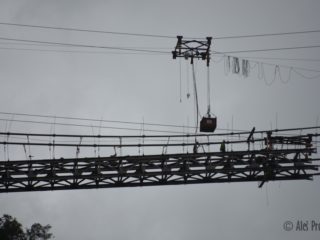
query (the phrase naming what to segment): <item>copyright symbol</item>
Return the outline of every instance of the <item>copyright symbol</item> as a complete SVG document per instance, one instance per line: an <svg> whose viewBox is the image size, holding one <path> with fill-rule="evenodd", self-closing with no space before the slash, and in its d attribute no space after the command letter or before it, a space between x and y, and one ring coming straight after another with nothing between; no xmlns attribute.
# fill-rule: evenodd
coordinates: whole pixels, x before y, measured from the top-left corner
<svg viewBox="0 0 320 240"><path fill-rule="evenodd" d="M284 221L283 227L285 231L289 231L293 230L293 223L290 221L286 221L285 223Z"/></svg>

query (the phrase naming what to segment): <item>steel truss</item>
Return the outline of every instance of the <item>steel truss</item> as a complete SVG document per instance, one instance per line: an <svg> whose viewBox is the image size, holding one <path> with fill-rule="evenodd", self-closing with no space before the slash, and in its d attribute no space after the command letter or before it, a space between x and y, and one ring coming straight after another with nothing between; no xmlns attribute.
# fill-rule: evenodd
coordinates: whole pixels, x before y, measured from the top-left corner
<svg viewBox="0 0 320 240"><path fill-rule="evenodd" d="M151 155L145 156L128 156L116 157L84 158L44 160L0 161L0 192L12 192L58 190L103 188L167 185L233 182L243 182L256 181L261 182L260 187L265 181L286 180L312 180L313 176L317 174L318 166L314 164L315 159L311 158L312 153L317 152L315 148L306 147L301 149L284 149L280 150L264 148L266 149L243 151L174 154Z"/></svg>

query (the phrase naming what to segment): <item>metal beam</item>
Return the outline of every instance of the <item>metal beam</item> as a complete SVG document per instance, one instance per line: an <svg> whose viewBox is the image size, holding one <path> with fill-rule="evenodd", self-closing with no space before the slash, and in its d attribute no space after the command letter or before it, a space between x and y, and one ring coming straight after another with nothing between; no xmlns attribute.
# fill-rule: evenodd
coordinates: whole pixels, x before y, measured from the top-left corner
<svg viewBox="0 0 320 240"><path fill-rule="evenodd" d="M310 156L317 150L307 147L302 149L271 150L263 149L251 151L217 152L190 154L168 154L156 155L92 158L56 159L9 161L0 161L0 192L44 191L49 190L83 189L146 186L210 183L235 182L249 182L256 181L260 182L284 180L312 180L313 175L317 173L318 167Z"/></svg>

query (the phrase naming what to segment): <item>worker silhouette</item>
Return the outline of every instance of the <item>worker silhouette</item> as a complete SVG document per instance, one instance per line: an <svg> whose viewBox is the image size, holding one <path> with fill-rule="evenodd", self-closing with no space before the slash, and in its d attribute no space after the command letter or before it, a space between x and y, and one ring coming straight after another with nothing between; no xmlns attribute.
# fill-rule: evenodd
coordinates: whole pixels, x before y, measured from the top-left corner
<svg viewBox="0 0 320 240"><path fill-rule="evenodd" d="M226 152L226 148L225 141L224 139L220 146L220 152L225 153Z"/></svg>
<svg viewBox="0 0 320 240"><path fill-rule="evenodd" d="M195 155L198 151L199 144L198 141L196 141L193 147L193 152Z"/></svg>

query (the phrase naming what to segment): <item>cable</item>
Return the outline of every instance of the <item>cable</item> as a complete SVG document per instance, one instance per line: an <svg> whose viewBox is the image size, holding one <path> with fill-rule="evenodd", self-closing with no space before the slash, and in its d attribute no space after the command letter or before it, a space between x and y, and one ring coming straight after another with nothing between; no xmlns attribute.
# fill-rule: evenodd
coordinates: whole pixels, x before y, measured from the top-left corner
<svg viewBox="0 0 320 240"><path fill-rule="evenodd" d="M16 48L4 47L0 47L0 50L7 50L22 51L41 52L49 52L68 53L76 53L95 54L105 54L128 55L157 55L158 57L159 53L155 53L139 52L123 52L97 51L89 51L71 50L62 50L44 49L26 48Z"/></svg>
<svg viewBox="0 0 320 240"><path fill-rule="evenodd" d="M178 138L199 137L222 136L229 136L238 135L236 136L245 135L249 135L252 131L245 131L241 132L231 132L225 133L203 134L190 134L168 135L87 135L81 134L83 135L71 134L52 134L32 133L4 132L0 132L0 135L8 136L26 136L30 137L34 136L43 137L56 137L79 138L123 138L121 139L128 138ZM254 134L270 133L285 132L300 131L307 130L320 129L320 126L315 126L313 127L293 128L283 129L265 130L259 131L255 131ZM320 134L316 133L317 134L309 134L315 136L319 136Z"/></svg>
<svg viewBox="0 0 320 240"><path fill-rule="evenodd" d="M79 44L70 43L54 42L44 41L32 40L22 39L10 38L0 37L0 40L4 40L21 42L36 43L44 44L48 44L60 46L82 47L88 48L103 49L119 50L124 51L143 52L149 53L153 53L170 54L170 52L160 51L150 50L144 49L120 47L108 46L91 45Z"/></svg>
<svg viewBox="0 0 320 240"><path fill-rule="evenodd" d="M187 143L183 142L179 143L169 143L169 140L167 143L163 144L163 143L148 144L142 143L144 144L121 144L123 143L117 144L87 144L81 143L81 145L73 143L60 143L52 142L54 143L48 142L50 143L31 142L30 143L29 138L27 142L17 142L1 141L0 144L1 145L7 146L12 145L29 146L33 146L66 147L95 147L93 148L102 147L110 147L114 148L125 147L166 147L171 146L171 147L194 146L194 143ZM247 143L247 140L235 140L231 141L229 140L227 141L222 141L216 142L218 141L210 142L197 142L197 145L201 146L212 145L221 145L222 143L227 144L238 144ZM253 142L265 142L265 138L261 138L259 139L254 139ZM306 150L316 150L311 148L310 148L306 148ZM294 149L297 150L297 148ZM304 136L299 136L302 137Z"/></svg>
<svg viewBox="0 0 320 240"><path fill-rule="evenodd" d="M257 49L239 50L230 51L222 52L226 54L233 53L241 53L246 52L244 53L253 52L262 52L273 51L288 50L303 49L316 48L320 48L320 45L312 45L308 46L304 46L288 47L277 48L261 49Z"/></svg>
<svg viewBox="0 0 320 240"><path fill-rule="evenodd" d="M100 126L94 125L81 124L63 123L55 123L55 125L65 126L84 127L90 127L99 128ZM52 124L52 122L41 121L23 120L10 120L13 122L29 123L42 124ZM103 128L109 129L126 130L135 131L139 131L142 130L138 128L134 128L116 127L106 126L102 126L100 127ZM180 132L174 131L170 131L158 130L145 129L146 132L150 132L167 133L182 133ZM10 119L0 119L0 121L7 121Z"/></svg>
<svg viewBox="0 0 320 240"><path fill-rule="evenodd" d="M34 114L19 113L7 112L0 112L0 115L8 115L13 116L11 115L22 116L30 117L49 118L54 119L54 118L58 119L73 120L86 121L97 122L114 123L129 124L136 125L140 125L143 123L141 122L124 121L114 120L99 119L71 117L63 116L46 115ZM147 126L156 126L167 127L186 128L191 128L193 129L195 127L189 126L183 126L171 124L150 123L148 123L144 122L143 124Z"/></svg>
<svg viewBox="0 0 320 240"><path fill-rule="evenodd" d="M320 70L311 69L307 68L292 66L280 64L275 64L259 61L254 61L250 60L250 62L257 63L258 65L261 64L273 66L279 65L277 66L282 67L294 69L298 69L304 71L316 72L320 73ZM245 57L230 55L225 54L227 53L221 52L213 52L216 54L221 54L225 56L223 57L234 58L232 57L238 58L242 58L240 59L244 58L245 60ZM252 70L255 66L251 68Z"/></svg>
<svg viewBox="0 0 320 240"><path fill-rule="evenodd" d="M209 118L210 116L211 110L210 101L211 103L211 99L210 92L211 94L210 85L210 69L208 65L207 68L207 114Z"/></svg>
<svg viewBox="0 0 320 240"><path fill-rule="evenodd" d="M294 69L291 70L293 71L297 74L304 78L309 79L314 79L320 77L320 74L310 77L311 76L307 76L303 74L298 72Z"/></svg>
<svg viewBox="0 0 320 240"><path fill-rule="evenodd" d="M197 90L196 79L194 65L192 62L191 66L192 64L192 74L193 78L194 92L195 99L196 111L196 121L195 134L197 133L198 127L198 123L200 114L199 112L198 97Z"/></svg>
<svg viewBox="0 0 320 240"><path fill-rule="evenodd" d="M258 63L271 66L289 68L291 72L292 71L293 71L299 75L305 78L312 79L314 79L320 77L320 74L310 77L308 77L296 71L296 69L302 70L305 71L310 71L320 73L320 71L311 69L304 68L298 67L289 66L285 65L273 64L262 62L258 62Z"/></svg>
<svg viewBox="0 0 320 240"><path fill-rule="evenodd" d="M82 143L81 145L72 143L54 143L48 142L50 143L30 142L14 142L2 141L1 140L0 145L7 145L5 146L12 145L33 146L47 146L68 147L95 147L93 148L100 147L152 147L160 147L169 146L173 147L186 146L194 146L194 143L168 143L168 142L164 144L163 143L157 144L108 144L84 144ZM230 144L245 143L248 141L244 140L236 140L232 141L225 141L224 143L226 144ZM218 145L224 142L212 142L196 143L199 145ZM256 139L253 141L258 142L262 142L266 140L262 139Z"/></svg>
<svg viewBox="0 0 320 240"><path fill-rule="evenodd" d="M58 119L73 120L80 121L101 122L110 123L125 124L140 125L143 123L141 122L124 121L114 120L108 120L104 119L102 120L90 118L82 118L72 117L62 116L50 115L30 114L22 113L4 112L0 112L0 115L10 115L10 116L14 115L18 116L35 117L43 118ZM172 124L149 123L148 123L144 122L143 124L147 126L168 127L177 128L181 128L182 130L185 128L191 129L195 129L195 127L191 126L184 126ZM228 129L221 128L217 128L217 130L226 131L228 131ZM52 124L52 122L39 122L42 124ZM243 130L237 129L236 132L243 132L247 130ZM38 121L25 121L27 122L34 123L38 123ZM164 132L175 133L182 133L180 132L166 131ZM82 125L80 126L88 127L92 127L92 125ZM0 119L0 121L5 121L4 119ZM11 118L6 120L11 121ZM20 122L23 121L24 120L20 120ZM93 127L97 127L99 126L95 126ZM62 124L64 123L59 123ZM80 125L75 125L78 126ZM134 130L136 129L131 129Z"/></svg>
<svg viewBox="0 0 320 240"><path fill-rule="evenodd" d="M179 101L181 104L182 100L182 70L181 61L181 57L179 60Z"/></svg>
<svg viewBox="0 0 320 240"><path fill-rule="evenodd" d="M258 59L271 60L275 60L292 61L307 61L316 62L320 62L320 59L316 59L300 58L285 58L269 57L261 57L255 56L257 57L253 56L241 56L241 58L246 59Z"/></svg>
<svg viewBox="0 0 320 240"><path fill-rule="evenodd" d="M35 28L46 29L59 30L70 31L83 32L98 33L107 34L120 35L131 36L142 37L163 38L170 38L168 39L176 38L176 36L166 35L151 34L137 33L121 32L113 31L99 30L83 29L67 27L59 27L40 25L23 24L15 23L4 22L0 22L0 25L13 26L22 27ZM274 33L254 34L243 35L223 36L213 37L214 40L230 39L243 38L264 37L269 36L274 36L291 35L302 34L319 33L320 31L320 30L307 30L303 31L283 32ZM193 38L194 39L200 39L198 38ZM188 38L192 38L192 37L186 37Z"/></svg>
<svg viewBox="0 0 320 240"><path fill-rule="evenodd" d="M291 35L302 34L315 33L319 33L320 31L320 30L305 30L307 31L302 31L284 32L274 33L256 34L241 35L227 36L213 37L213 40L232 39L241 38L248 38L259 37L276 36Z"/></svg>
<svg viewBox="0 0 320 240"><path fill-rule="evenodd" d="M79 124L63 123L55 123L55 125L66 126L82 127L99 128L100 126L94 125ZM47 124L51 125L52 123L53 122L42 121L22 120L12 120L10 121L17 122L26 123L43 124ZM102 126L100 127L102 128L113 129L122 130L141 131L141 129L139 128L132 128L116 127ZM173 131L167 131L155 130L145 129L144 131L148 132L152 132L177 134L181 134L181 132ZM200 135L184 134L182 135L174 135L175 137L192 136L207 136L207 134ZM127 136L120 136L122 137L148 137L143 135L129 135ZM149 137L164 137L173 136L171 135L154 135L152 136L147 136ZM0 121L8 121L11 119L0 119ZM121 137L118 135L116 136L110 136L118 138ZM232 133L232 135L237 134L237 131L236 133ZM51 135L53 136L57 136L56 133L55 135ZM214 135L218 135L220 134L216 134ZM26 134L29 135L31 134ZM75 136L77 135L72 135Z"/></svg>
<svg viewBox="0 0 320 240"><path fill-rule="evenodd" d="M24 46L28 46L45 47L60 47L53 44L49 44L43 43L44 44L38 43L26 43L22 42L6 41L0 41L0 45L5 45L13 47L12 45ZM168 51L172 48L164 47L150 47L152 46L147 47L131 46L127 46L127 48L137 49L142 48L146 50L168 50ZM73 48L75 47L69 46L66 47Z"/></svg>
<svg viewBox="0 0 320 240"><path fill-rule="evenodd" d="M270 86L274 82L276 75L277 74L278 74L280 79L283 83L287 83L289 82L291 78L291 74L293 71L300 76L307 79L315 79L320 77L320 74L313 76L307 76L297 71L297 69L304 71L307 71L320 73L320 71L318 70L300 67L297 67L279 64L275 64L258 61L254 61L250 60L250 62L256 63L254 67L250 67L250 69L254 69L258 64L259 68L259 79L264 79L265 83ZM270 83L266 82L265 75L263 65L275 66L275 71L274 80ZM279 67L289 68L288 80L283 80L281 76L280 69ZM249 58L250 59L252 57L238 56L230 56L225 54L221 52L214 52L218 54L223 54L223 56L228 58L229 63L230 65L230 57L237 58L245 59ZM224 66L225 71L225 75L227 75L226 72L226 60ZM278 59L276 58L264 58L267 59ZM229 68L228 73L230 70ZM255 57L258 58L260 57Z"/></svg>
<svg viewBox="0 0 320 240"><path fill-rule="evenodd" d="M23 27L35 28L48 29L57 30L72 31L81 32L100 33L105 34L122 35L129 36L144 37L163 38L176 38L176 36L162 35L149 34L135 33L122 32L110 31L99 30L81 29L77 28L57 27L40 25L20 24L16 23L0 22L0 25L14 26Z"/></svg>

